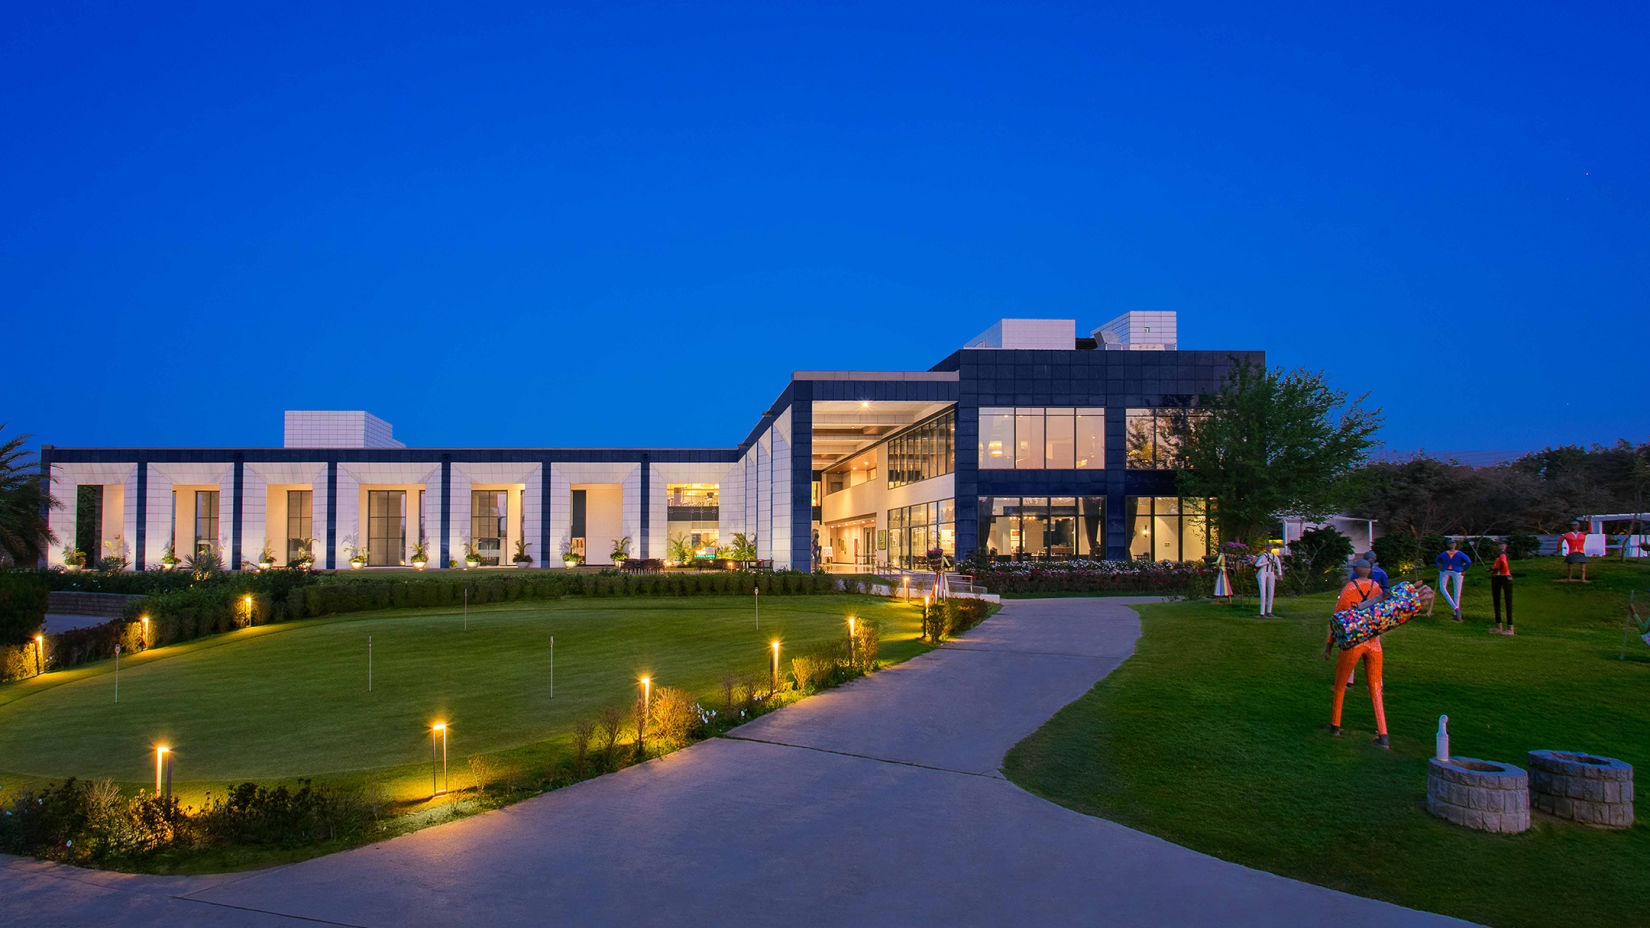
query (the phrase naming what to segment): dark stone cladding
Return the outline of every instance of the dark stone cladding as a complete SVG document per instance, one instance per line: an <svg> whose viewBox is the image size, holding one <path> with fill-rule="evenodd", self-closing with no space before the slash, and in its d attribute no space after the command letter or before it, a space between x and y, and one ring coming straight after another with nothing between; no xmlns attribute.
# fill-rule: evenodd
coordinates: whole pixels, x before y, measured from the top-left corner
<svg viewBox="0 0 1650 928"><path fill-rule="evenodd" d="M1194 403L1199 396L1217 391L1232 367L1245 362L1265 366L1263 351L1147 351L978 349L958 351L939 362L933 370L958 371L956 454L956 551L962 557L977 547L979 496L1105 496L1107 558L1127 558L1126 497L1176 495L1173 472L1127 470L1126 465L1126 413L1129 408L1172 407ZM1102 470L981 470L978 465L978 409L999 406L1046 406L1105 407L1106 411L1106 467Z"/></svg>

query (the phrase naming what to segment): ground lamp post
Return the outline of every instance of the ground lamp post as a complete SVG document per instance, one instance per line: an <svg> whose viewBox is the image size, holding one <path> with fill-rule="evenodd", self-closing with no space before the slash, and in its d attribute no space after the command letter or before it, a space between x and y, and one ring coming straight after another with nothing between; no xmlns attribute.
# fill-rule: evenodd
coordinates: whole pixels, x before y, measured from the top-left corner
<svg viewBox="0 0 1650 928"><path fill-rule="evenodd" d="M372 691L373 652L373 643L372 636L369 634L368 649L368 674L367 678L368 688L368 692Z"/></svg>
<svg viewBox="0 0 1650 928"><path fill-rule="evenodd" d="M776 639L771 642L772 660L772 691L777 693L779 686L780 641Z"/></svg>
<svg viewBox="0 0 1650 928"><path fill-rule="evenodd" d="M155 789L157 796L171 797L172 773L172 756L169 746L163 745L156 747L156 770Z"/></svg>
<svg viewBox="0 0 1650 928"><path fill-rule="evenodd" d="M643 710L642 717L644 729L649 720L650 714L651 678L645 676L639 679L639 683L643 689Z"/></svg>
<svg viewBox="0 0 1650 928"><path fill-rule="evenodd" d="M140 639L141 646L146 650L149 646L149 618L146 614L140 617L141 628Z"/></svg>
<svg viewBox="0 0 1650 928"><path fill-rule="evenodd" d="M850 664L854 664L855 644L855 618L850 615L847 619L848 631L848 642L850 653Z"/></svg>
<svg viewBox="0 0 1650 928"><path fill-rule="evenodd" d="M549 693L551 699L554 695L554 635L550 636L550 657L549 680Z"/></svg>
<svg viewBox="0 0 1650 928"><path fill-rule="evenodd" d="M37 657L37 675L43 674L43 635L37 634L35 638Z"/></svg>
<svg viewBox="0 0 1650 928"><path fill-rule="evenodd" d="M447 793L447 724L439 721L432 726L432 798ZM439 740L439 757L440 787L437 786L437 744Z"/></svg>
<svg viewBox="0 0 1650 928"><path fill-rule="evenodd" d="M909 584L910 580L909 576L904 576L902 579L903 599L909 600L910 596Z"/></svg>
<svg viewBox="0 0 1650 928"><path fill-rule="evenodd" d="M244 597L243 601L245 609L247 625L249 628L253 623L253 597L249 594Z"/></svg>
<svg viewBox="0 0 1650 928"><path fill-rule="evenodd" d="M755 627L758 632L760 630L759 609L759 597L760 591L759 586L753 588L753 594L755 605Z"/></svg>
<svg viewBox="0 0 1650 928"><path fill-rule="evenodd" d="M118 684L119 658L121 651L121 646L117 643L114 650L114 701L118 704Z"/></svg>

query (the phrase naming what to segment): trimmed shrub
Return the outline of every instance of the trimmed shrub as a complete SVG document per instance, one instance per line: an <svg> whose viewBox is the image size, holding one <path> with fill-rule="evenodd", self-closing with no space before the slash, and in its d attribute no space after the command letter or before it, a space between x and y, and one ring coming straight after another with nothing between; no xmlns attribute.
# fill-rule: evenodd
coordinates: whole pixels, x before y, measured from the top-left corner
<svg viewBox="0 0 1650 928"><path fill-rule="evenodd" d="M661 748L675 747L687 743L700 725L700 717L696 707L680 689L660 686L653 694L647 732L649 740Z"/></svg>
<svg viewBox="0 0 1650 928"><path fill-rule="evenodd" d="M0 575L0 645L23 645L31 641L41 628L48 607L49 593L48 585L43 578L31 572L15 571L2 571Z"/></svg>

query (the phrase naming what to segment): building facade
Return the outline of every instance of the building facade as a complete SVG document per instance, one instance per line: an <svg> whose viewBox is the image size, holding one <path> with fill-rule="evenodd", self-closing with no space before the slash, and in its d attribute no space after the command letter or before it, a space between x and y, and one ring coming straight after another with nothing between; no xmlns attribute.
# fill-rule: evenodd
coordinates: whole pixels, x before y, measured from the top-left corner
<svg viewBox="0 0 1650 928"><path fill-rule="evenodd" d="M283 447L260 449L41 449L42 475L64 507L47 515L61 544L73 543L93 559L123 557L129 570L155 569L169 551L179 558L210 547L232 568L256 562L267 550L281 566L309 550L318 568L339 569L365 549L368 567L402 567L421 538L436 570L475 553L485 566L510 566L519 542L536 564L559 565L566 550L593 564L609 563L614 541L629 537L631 557L658 558L689 551L708 558L738 532L754 540L758 557L782 569L860 570L923 564L932 548L959 559L978 549L999 559L1130 558L1192 560L1209 550L1202 506L1175 496L1171 422L1219 386L1234 363L1265 364L1259 351L1180 351L1173 313L1129 313L1077 338L1075 320L1005 319L926 371L798 371L737 447L699 449L414 449L397 442L388 423L364 412L287 412Z"/></svg>

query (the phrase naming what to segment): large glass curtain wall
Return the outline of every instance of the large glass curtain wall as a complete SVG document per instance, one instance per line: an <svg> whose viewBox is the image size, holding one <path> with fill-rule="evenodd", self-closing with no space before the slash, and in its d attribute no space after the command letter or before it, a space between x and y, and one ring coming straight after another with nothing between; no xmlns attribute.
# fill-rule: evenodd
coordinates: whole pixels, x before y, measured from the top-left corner
<svg viewBox="0 0 1650 928"><path fill-rule="evenodd" d="M508 507L507 492L502 490L473 490L471 513L471 542L480 558L481 566L499 566L503 561L503 550L507 537L507 521Z"/></svg>
<svg viewBox="0 0 1650 928"><path fill-rule="evenodd" d="M955 557L955 503L953 498L888 510L888 540L889 562L892 566L908 568L922 568L928 565L928 550L938 546L946 557Z"/></svg>
<svg viewBox="0 0 1650 928"><path fill-rule="evenodd" d="M951 473L954 468L955 412L951 411L889 440L887 447L887 487L892 488Z"/></svg>
<svg viewBox="0 0 1650 928"><path fill-rule="evenodd" d="M983 469L1012 469L1033 470L1056 469L1104 469L1104 408L1095 407L981 407L979 418L978 465Z"/></svg>
<svg viewBox="0 0 1650 928"><path fill-rule="evenodd" d="M1171 497L1126 497L1126 522L1130 527L1129 553L1133 559L1159 561L1191 561L1200 559L1211 553L1208 520L1211 503L1198 499Z"/></svg>
<svg viewBox="0 0 1650 928"><path fill-rule="evenodd" d="M369 566L397 566L403 564L406 554L406 490L379 491L368 490L368 536L367 545Z"/></svg>
<svg viewBox="0 0 1650 928"><path fill-rule="evenodd" d="M993 558L1003 560L1092 558L1101 559L1105 557L1104 497L980 497L978 508L978 543Z"/></svg>

